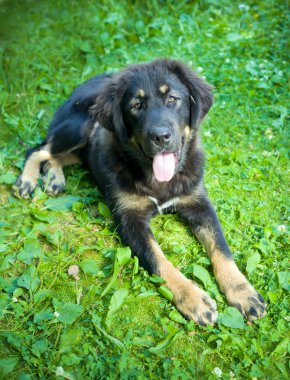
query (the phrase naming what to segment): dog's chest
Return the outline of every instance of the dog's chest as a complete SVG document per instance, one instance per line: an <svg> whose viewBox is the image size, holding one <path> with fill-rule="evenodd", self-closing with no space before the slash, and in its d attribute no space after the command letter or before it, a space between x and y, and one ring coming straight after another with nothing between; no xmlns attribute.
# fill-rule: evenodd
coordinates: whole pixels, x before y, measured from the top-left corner
<svg viewBox="0 0 290 380"><path fill-rule="evenodd" d="M176 212L176 207L179 201L180 201L179 197L175 197L165 202L163 202L157 201L159 200L153 197L149 196L147 198L155 204L159 214L165 214L172 213Z"/></svg>

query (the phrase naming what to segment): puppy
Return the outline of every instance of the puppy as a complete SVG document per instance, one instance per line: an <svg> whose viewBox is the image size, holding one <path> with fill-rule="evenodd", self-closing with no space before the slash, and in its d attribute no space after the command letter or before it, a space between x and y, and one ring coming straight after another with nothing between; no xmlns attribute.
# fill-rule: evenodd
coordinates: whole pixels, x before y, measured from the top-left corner
<svg viewBox="0 0 290 380"><path fill-rule="evenodd" d="M211 261L216 279L229 304L235 306L250 322L265 315L265 301L239 270L228 247L215 211L208 198L203 181L204 156L199 136L199 125L213 104L212 87L180 61L159 59L149 63L133 65L118 73L99 75L89 80L76 89L66 102L57 110L43 144L27 151L24 169L15 185L15 190L20 197L30 197L37 184L41 166L50 174L46 176L45 190L54 196L63 190L65 183L62 167L80 161L89 169L110 208L123 241L139 259L141 265L150 272L162 277L173 294L173 302L183 315L201 325L212 324L217 320L216 303L204 291L178 271L165 256L150 230L149 219L158 213L177 212L190 226L195 236L204 246Z"/></svg>

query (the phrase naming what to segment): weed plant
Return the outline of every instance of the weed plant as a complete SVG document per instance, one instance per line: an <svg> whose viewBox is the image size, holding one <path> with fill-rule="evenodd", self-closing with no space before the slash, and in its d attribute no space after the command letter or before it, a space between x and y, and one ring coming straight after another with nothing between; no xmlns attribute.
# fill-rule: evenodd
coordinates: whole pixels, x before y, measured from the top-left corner
<svg viewBox="0 0 290 380"><path fill-rule="evenodd" d="M7 379L187 379L286 379L288 374L289 332L289 273L286 268L289 261L287 209L288 172L287 147L288 134L287 127L287 3L277 0L237 2L228 0L172 1L119 1L9 0L0 2L0 147L0 228L0 379ZM268 315L255 323L246 323L237 310L228 306L217 287L209 261L187 226L175 215L158 216L152 222L152 228L161 247L172 262L207 291L218 302L219 322L213 327L201 327L184 319L167 299L162 280L143 270L117 236L111 215L100 194L83 168L75 166L66 169L67 186L63 195L53 199L37 188L32 200L17 199L12 195L11 186L22 169L25 149L41 142L54 111L81 82L99 73L118 70L129 64L165 56L183 60L215 86L215 103L202 127L202 137L207 156L205 182L210 196L216 207L226 236L239 267L268 301Z"/></svg>

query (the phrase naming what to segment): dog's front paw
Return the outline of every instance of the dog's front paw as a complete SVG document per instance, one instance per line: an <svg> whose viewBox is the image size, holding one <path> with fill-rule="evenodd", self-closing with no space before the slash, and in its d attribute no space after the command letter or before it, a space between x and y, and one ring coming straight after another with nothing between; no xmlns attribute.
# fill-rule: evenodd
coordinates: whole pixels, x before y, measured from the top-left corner
<svg viewBox="0 0 290 380"><path fill-rule="evenodd" d="M193 320L200 325L206 325L208 324L213 325L216 321L218 316L216 302L208 296L206 292L201 289L195 284L188 280L178 289L178 290L174 295L173 301L180 312L189 320Z"/></svg>
<svg viewBox="0 0 290 380"><path fill-rule="evenodd" d="M15 183L12 188L13 188L14 194L15 196L23 198L29 198L35 189L37 184L37 180L36 179L28 178L23 178L23 176L21 174L17 179Z"/></svg>
<svg viewBox="0 0 290 380"><path fill-rule="evenodd" d="M247 320L252 321L259 319L263 317L267 314L265 309L267 305L264 300L262 296L252 287L250 283L247 282L240 284L228 289L226 296L228 301L232 306L236 307Z"/></svg>

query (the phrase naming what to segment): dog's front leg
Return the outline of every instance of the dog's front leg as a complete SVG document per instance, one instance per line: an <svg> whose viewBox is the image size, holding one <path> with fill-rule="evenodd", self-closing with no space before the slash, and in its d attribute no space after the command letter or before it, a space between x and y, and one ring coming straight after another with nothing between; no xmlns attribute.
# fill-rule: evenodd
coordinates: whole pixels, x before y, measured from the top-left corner
<svg viewBox="0 0 290 380"><path fill-rule="evenodd" d="M196 321L199 325L213 324L217 318L216 303L201 289L194 283L185 277L181 272L176 269L163 253L160 247L154 238L149 226L150 217L156 213L155 205L150 201L145 198L130 194L130 195L121 194L118 199L113 209L119 232L125 244L131 247L133 253L139 258L140 264L152 274L156 274L166 281L166 286L170 289L173 294L173 302L181 313L187 318Z"/></svg>
<svg viewBox="0 0 290 380"><path fill-rule="evenodd" d="M221 290L225 295L229 304L234 306L250 321L261 318L266 314L265 309L266 305L263 298L253 287L239 270L235 263L222 231L218 218L215 211L207 197L204 195L197 200L189 197L180 203L179 211L182 216L188 220L193 231L197 238L205 247L208 255L212 263L215 276Z"/></svg>

